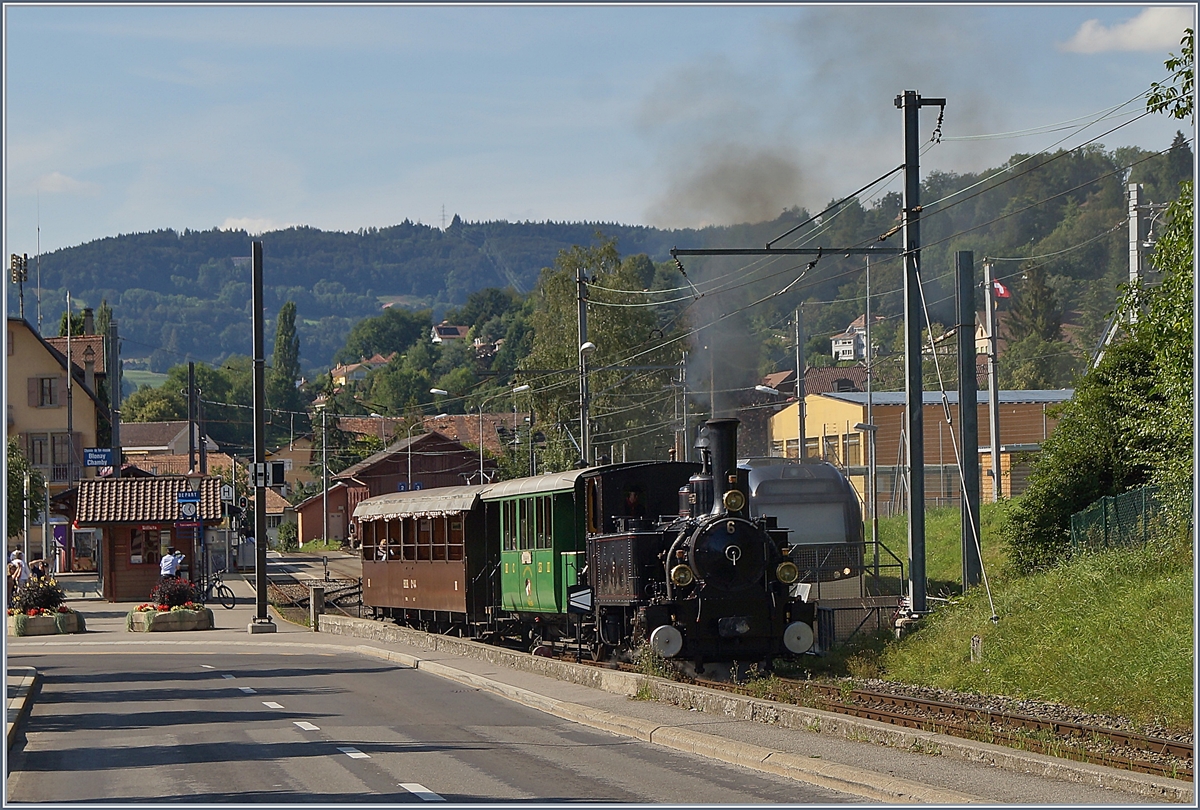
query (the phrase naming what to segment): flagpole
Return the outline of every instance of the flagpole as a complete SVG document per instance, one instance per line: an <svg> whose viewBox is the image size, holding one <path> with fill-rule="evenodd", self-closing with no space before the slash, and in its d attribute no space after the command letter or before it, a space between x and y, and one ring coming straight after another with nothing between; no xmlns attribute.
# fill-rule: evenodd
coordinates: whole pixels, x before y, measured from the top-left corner
<svg viewBox="0 0 1200 810"><path fill-rule="evenodd" d="M995 304L996 282L993 278L993 264L985 261L985 292L986 320L989 344L988 355L989 425L992 489L992 502L997 502L1001 496L998 388L998 366Z"/></svg>

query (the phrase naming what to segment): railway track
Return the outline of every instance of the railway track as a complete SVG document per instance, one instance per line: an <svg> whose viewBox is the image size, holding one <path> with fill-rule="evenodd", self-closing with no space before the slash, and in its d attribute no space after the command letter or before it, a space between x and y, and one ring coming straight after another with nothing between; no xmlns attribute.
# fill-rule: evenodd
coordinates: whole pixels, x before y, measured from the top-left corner
<svg viewBox="0 0 1200 810"><path fill-rule="evenodd" d="M866 689L848 689L843 686L777 678L783 688L772 691L768 698L904 727L995 744L1072 760L1194 782L1194 743L1071 721L998 710ZM696 685L758 697L760 692L749 685L699 678L687 678ZM561 652L562 659L575 661L573 649ZM637 667L627 664L616 664L621 670L638 671ZM583 664L612 667L612 662L595 664L584 657Z"/></svg>
<svg viewBox="0 0 1200 810"><path fill-rule="evenodd" d="M1194 747L1192 743L1079 723L990 710L942 701L928 700L870 690L845 691L835 686L810 684L805 687L822 696L820 708L897 725L1014 747L1058 757L1078 760L1138 772L1194 781Z"/></svg>

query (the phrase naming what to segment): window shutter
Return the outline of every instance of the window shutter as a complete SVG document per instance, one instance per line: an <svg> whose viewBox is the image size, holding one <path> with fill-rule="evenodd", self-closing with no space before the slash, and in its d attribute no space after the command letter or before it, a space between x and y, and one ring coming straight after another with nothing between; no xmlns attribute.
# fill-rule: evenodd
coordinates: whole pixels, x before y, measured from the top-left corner
<svg viewBox="0 0 1200 810"><path fill-rule="evenodd" d="M38 407L39 379L36 377L27 378L28 398L27 405L32 408Z"/></svg>

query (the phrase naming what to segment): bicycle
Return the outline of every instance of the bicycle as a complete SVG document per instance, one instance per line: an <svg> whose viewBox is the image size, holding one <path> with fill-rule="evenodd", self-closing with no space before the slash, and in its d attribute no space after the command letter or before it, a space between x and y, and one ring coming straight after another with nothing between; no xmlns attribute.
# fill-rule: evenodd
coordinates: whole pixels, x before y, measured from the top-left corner
<svg viewBox="0 0 1200 810"><path fill-rule="evenodd" d="M236 602L236 598L231 588L223 583L219 571L215 571L207 582L203 584L200 596L202 603L206 603L216 597L217 602L227 609L234 609Z"/></svg>

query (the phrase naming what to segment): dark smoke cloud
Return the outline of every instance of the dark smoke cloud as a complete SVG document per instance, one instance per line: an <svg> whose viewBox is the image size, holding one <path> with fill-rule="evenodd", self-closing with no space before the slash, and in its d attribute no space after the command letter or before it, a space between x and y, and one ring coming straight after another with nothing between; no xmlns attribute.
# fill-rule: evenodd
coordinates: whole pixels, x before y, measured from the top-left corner
<svg viewBox="0 0 1200 810"><path fill-rule="evenodd" d="M1010 73L1024 69L986 37L989 10L969 7L827 7L798 8L795 22L761 38L761 46L745 64L734 65L728 58L701 55L689 66L652 84L642 104L637 124L656 152L656 171L662 190L647 209L646 221L666 228L763 221L796 204L814 211L901 162L901 117L892 100L906 89L948 99L943 135L994 131L1000 125L1000 103L977 84L977 72L962 69L982 63ZM939 169L974 170L982 167L966 165L966 148L979 160L978 148L945 143L939 150ZM933 133L937 111L922 113L923 139Z"/></svg>
<svg viewBox="0 0 1200 810"><path fill-rule="evenodd" d="M652 221L679 221L702 225L766 221L778 216L782 209L794 204L801 190L801 170L795 158L781 150L731 143L699 148L703 159L689 170L680 171L670 177L664 194L650 214Z"/></svg>

